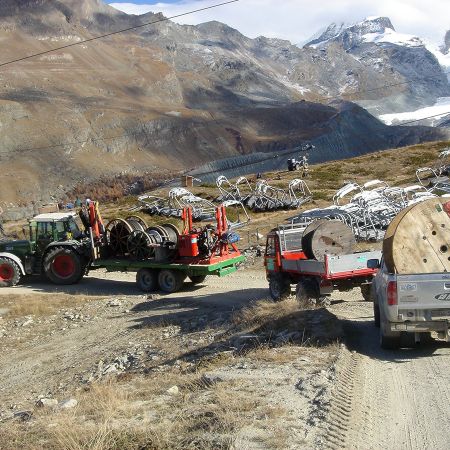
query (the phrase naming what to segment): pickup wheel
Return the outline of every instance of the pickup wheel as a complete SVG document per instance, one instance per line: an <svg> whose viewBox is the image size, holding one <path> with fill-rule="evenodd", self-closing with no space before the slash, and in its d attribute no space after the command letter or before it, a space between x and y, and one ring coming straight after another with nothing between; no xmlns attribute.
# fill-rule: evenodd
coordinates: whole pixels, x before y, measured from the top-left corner
<svg viewBox="0 0 450 450"><path fill-rule="evenodd" d="M389 350L394 350L399 348L400 346L401 332L392 331L388 328L389 324L386 318L380 314L380 344L381 348Z"/></svg>
<svg viewBox="0 0 450 450"><path fill-rule="evenodd" d="M141 268L143 269L139 269L136 275L136 281L140 289L144 292L152 292L158 290L158 275L157 271L149 269Z"/></svg>
<svg viewBox="0 0 450 450"><path fill-rule="evenodd" d="M274 301L281 301L287 299L291 293L291 289L290 280L286 277L282 275L272 275L269 280L269 289L271 297Z"/></svg>
<svg viewBox="0 0 450 450"><path fill-rule="evenodd" d="M0 287L10 287L14 286L18 284L22 276L21 271L17 263L11 259L4 257L0 257Z"/></svg>
<svg viewBox="0 0 450 450"><path fill-rule="evenodd" d="M375 327L380 328L380 312L378 304L374 302L373 304L374 318L374 323Z"/></svg>
<svg viewBox="0 0 450 450"><path fill-rule="evenodd" d="M176 292L180 290L187 275L183 271L175 270L170 270L164 269L159 272L158 279L159 286L161 290L168 293L172 293Z"/></svg>
<svg viewBox="0 0 450 450"><path fill-rule="evenodd" d="M74 249L61 247L50 250L46 255L44 259L44 272L47 278L53 283L59 285L69 285L78 283L84 275L85 269L81 256L74 251Z"/></svg>

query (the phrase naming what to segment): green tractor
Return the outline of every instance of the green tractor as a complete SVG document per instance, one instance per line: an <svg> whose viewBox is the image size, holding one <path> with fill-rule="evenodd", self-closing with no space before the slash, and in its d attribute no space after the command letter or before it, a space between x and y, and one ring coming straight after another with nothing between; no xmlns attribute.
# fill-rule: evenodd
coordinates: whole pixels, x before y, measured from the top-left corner
<svg viewBox="0 0 450 450"><path fill-rule="evenodd" d="M7 287L16 285L25 275L44 275L54 284L66 285L78 283L84 275L91 258L91 241L80 229L75 219L76 213L50 213L38 215L29 221L29 240L0 240L0 287Z"/></svg>

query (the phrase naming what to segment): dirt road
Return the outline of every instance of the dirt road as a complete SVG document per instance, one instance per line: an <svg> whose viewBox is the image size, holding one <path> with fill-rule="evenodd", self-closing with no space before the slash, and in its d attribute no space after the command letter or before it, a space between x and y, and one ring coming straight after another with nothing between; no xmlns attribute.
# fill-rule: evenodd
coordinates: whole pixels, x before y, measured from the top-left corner
<svg viewBox="0 0 450 450"><path fill-rule="evenodd" d="M202 286L187 284L184 292L149 299L136 290L132 274L112 275L101 272L83 281L80 285L63 288L40 283L9 289L0 289L0 300L12 295L33 293L37 296L55 292L79 296L104 296L71 311L73 319L67 320L63 310L50 318L25 325L26 318L13 322L0 321L0 339L3 351L0 355L0 412L29 406L40 395L55 394L77 385L82 377L95 376L100 362L103 367L119 355L128 355L132 350L151 358L167 357L175 345L187 352L201 341L205 350L215 338L212 326L228 320L231 314L255 300L268 298L267 284L262 271L242 271L222 279L211 278ZM330 406L324 406L324 416L317 425L322 437L305 443L305 448L414 449L447 449L450 438L450 345L443 343L425 343L416 348L392 352L380 350L372 318L372 305L363 301L358 290L345 294L336 294L328 310L342 321L345 333L345 346L341 346L330 385L325 385L331 399ZM300 384L291 373L292 385L286 392L286 398L292 398ZM304 405L299 403L295 411L301 411ZM311 420L298 414L297 420ZM83 315L78 319L74 315L78 310Z"/></svg>
<svg viewBox="0 0 450 450"><path fill-rule="evenodd" d="M331 429L328 439L331 448L388 449L448 449L450 439L450 430L448 426L450 419L450 344L436 342L420 344L417 348L403 349L395 352L383 350L379 347L377 329L373 326L372 305L362 302L351 302L347 296L347 301L331 305L330 310L345 321L344 326L348 351L344 352L338 367L332 410L328 419Z"/></svg>
<svg viewBox="0 0 450 450"><path fill-rule="evenodd" d="M7 409L8 405L28 406L31 401L39 396L67 388L85 373L94 370L99 361L108 361L135 348L151 348L156 338L160 340L161 328L153 330L153 326L163 320L168 326L179 326L182 330L203 317L205 323L197 328L203 329L211 322L267 295L263 273L256 273L243 277L236 275L221 279L211 278L203 285L197 286L187 283L183 292L169 295L159 294L156 300L150 301L136 287L133 274L110 274L96 272L95 276L85 278L79 285L61 287L37 281L29 285L0 289L0 297L13 295L34 293L45 301L49 293L70 294L76 296L107 296L76 309L66 319L64 309L50 319L26 325L28 318L12 323L1 338L3 351L0 355L0 411ZM118 306L108 307L113 292ZM169 336L165 339L176 341L177 337ZM80 320L75 315L82 315Z"/></svg>

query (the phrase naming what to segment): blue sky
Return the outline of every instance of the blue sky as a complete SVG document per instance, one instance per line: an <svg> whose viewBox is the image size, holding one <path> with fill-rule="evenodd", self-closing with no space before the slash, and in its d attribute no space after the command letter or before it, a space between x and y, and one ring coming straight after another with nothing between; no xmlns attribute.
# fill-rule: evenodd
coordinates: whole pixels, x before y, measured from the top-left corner
<svg viewBox="0 0 450 450"><path fill-rule="evenodd" d="M179 23L192 24L215 20L225 23L251 38L262 35L268 37L286 39L295 44L301 43L323 28L334 22L356 23L369 16L389 16L397 32L416 35L437 44L443 44L445 32L450 29L450 0L322 0L318 1L304 0L239 0L238 2L183 17L175 20ZM116 0L107 2L119 10L132 14L143 14L150 11L161 12L167 17L223 2L223 0Z"/></svg>

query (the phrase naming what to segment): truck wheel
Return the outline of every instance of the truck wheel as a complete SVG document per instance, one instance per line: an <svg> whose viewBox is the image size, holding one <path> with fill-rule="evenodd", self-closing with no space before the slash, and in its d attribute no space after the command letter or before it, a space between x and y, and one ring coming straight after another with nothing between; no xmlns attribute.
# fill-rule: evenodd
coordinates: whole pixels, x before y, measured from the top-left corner
<svg viewBox="0 0 450 450"><path fill-rule="evenodd" d="M84 267L81 256L76 253L73 249L67 248L55 248L48 252L44 259L44 272L47 278L53 283L59 285L69 285L78 283L82 278L84 274Z"/></svg>
<svg viewBox="0 0 450 450"><path fill-rule="evenodd" d="M291 294L291 290L290 281L288 278L281 275L275 275L270 277L269 282L269 289L271 297L274 301L281 301L287 299Z"/></svg>
<svg viewBox="0 0 450 450"><path fill-rule="evenodd" d="M180 290L186 277L185 273L181 271L175 270L169 270L165 269L160 271L158 276L158 280L159 286L161 290L168 293L172 293L176 292Z"/></svg>
<svg viewBox="0 0 450 450"><path fill-rule="evenodd" d="M194 276L189 276L189 278L194 285L199 284L205 281L205 280L207 276L205 275L192 275Z"/></svg>
<svg viewBox="0 0 450 450"><path fill-rule="evenodd" d="M2 257L0 259L0 287L10 287L14 286L18 284L20 280L22 275L19 267L17 263L11 259Z"/></svg>
<svg viewBox="0 0 450 450"><path fill-rule="evenodd" d="M319 299L320 293L317 284L312 280L305 279L299 281L296 287L296 297L299 302L305 305L312 305L310 304L316 305Z"/></svg>
<svg viewBox="0 0 450 450"><path fill-rule="evenodd" d="M400 348L400 339L401 333L389 330L388 327L389 324L386 318L380 316L380 344L381 348L389 350L394 350Z"/></svg>
<svg viewBox="0 0 450 450"><path fill-rule="evenodd" d="M144 292L152 292L157 290L158 286L158 275L157 271L149 269L141 268L143 269L139 269L136 275L136 281L140 289Z"/></svg>

